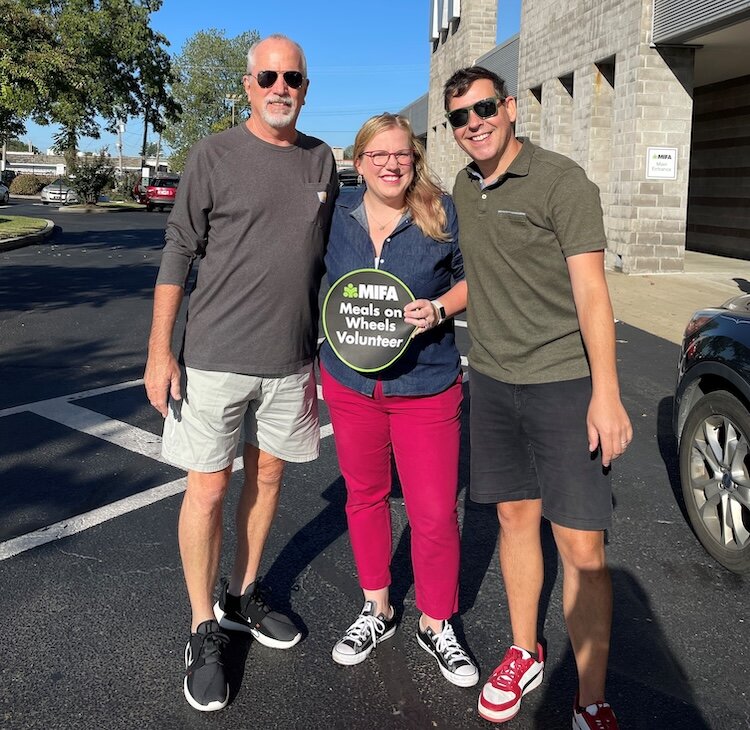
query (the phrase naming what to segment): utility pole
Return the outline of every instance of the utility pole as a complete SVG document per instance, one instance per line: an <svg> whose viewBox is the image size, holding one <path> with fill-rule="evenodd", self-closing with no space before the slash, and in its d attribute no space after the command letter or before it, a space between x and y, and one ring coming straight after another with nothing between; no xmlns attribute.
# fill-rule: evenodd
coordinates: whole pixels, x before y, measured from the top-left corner
<svg viewBox="0 0 750 730"><path fill-rule="evenodd" d="M142 169L145 166L147 141L149 120L149 110L150 108L147 102L144 108L144 127L143 136L140 155L141 153L140 165Z"/></svg>
<svg viewBox="0 0 750 730"><path fill-rule="evenodd" d="M160 150L161 144L162 134L160 131L159 134L157 144L156 156L155 163L155 169L158 174L159 168Z"/></svg>
<svg viewBox="0 0 750 730"><path fill-rule="evenodd" d="M244 97L240 94L226 94L225 99L230 103L231 107L231 125L235 127L235 108L237 101L239 101Z"/></svg>
<svg viewBox="0 0 750 730"><path fill-rule="evenodd" d="M124 131L126 125L121 120L118 124L118 140L117 145L119 156L119 171L120 177L122 177L123 171L123 160L122 149L123 145L122 140L122 135Z"/></svg>

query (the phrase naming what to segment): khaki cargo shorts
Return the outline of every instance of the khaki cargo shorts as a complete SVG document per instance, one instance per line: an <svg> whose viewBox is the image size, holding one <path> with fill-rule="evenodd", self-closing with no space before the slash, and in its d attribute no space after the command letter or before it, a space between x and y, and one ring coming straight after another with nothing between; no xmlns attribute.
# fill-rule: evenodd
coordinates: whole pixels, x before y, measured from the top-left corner
<svg viewBox="0 0 750 730"><path fill-rule="evenodd" d="M317 390L313 366L309 364L293 375L275 378L184 368L181 401L169 401L169 412L164 424L162 455L167 462L184 469L202 472L217 472L229 466L235 458L241 433L244 429L244 441L272 455L289 462L308 462L318 457L320 443Z"/></svg>

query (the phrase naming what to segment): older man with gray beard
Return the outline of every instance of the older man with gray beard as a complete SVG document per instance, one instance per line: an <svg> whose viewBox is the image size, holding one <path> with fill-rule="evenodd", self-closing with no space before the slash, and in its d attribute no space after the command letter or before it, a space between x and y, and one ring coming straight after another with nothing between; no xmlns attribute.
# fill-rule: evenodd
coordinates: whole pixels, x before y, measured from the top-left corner
<svg viewBox="0 0 750 730"><path fill-rule="evenodd" d="M282 35L272 35L250 48L247 71L242 81L253 111L246 123L202 140L192 148L167 227L166 241L156 285L145 384L150 403L164 416L163 458L189 472L178 524L179 545L192 615L191 635L185 650L184 694L191 707L201 711L219 710L227 705L229 693L222 661L222 646L229 640L223 629L248 632L266 646L283 649L296 645L302 634L288 617L270 609L258 577L261 556L277 508L284 464L316 459L319 449L316 384L312 364L316 346L319 290L325 239L337 186L335 163L329 146L297 131L295 126L309 85L304 54L299 45ZM224 583L218 601L213 605L221 548L223 506L243 425L244 481L236 515L237 543L232 573ZM170 343L192 263L202 259L188 308L188 319L178 364Z"/></svg>

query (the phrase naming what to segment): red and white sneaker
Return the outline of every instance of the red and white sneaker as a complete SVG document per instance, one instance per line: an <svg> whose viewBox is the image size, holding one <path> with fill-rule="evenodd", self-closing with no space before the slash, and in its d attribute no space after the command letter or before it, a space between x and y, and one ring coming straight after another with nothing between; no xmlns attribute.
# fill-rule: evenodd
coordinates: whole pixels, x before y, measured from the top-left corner
<svg viewBox="0 0 750 730"><path fill-rule="evenodd" d="M543 678L544 662L543 647L538 643L537 648L538 661L533 658L528 651L514 645L509 648L501 664L496 668L483 688L478 703L479 715L490 722L501 723L507 721L514 717L520 709L521 700L523 696L540 685Z"/></svg>
<svg viewBox="0 0 750 730"><path fill-rule="evenodd" d="M619 726L616 717L609 704L605 702L598 702L589 705L584 708L579 706L578 699L578 695L576 695L573 714L572 725L573 730L618 730Z"/></svg>

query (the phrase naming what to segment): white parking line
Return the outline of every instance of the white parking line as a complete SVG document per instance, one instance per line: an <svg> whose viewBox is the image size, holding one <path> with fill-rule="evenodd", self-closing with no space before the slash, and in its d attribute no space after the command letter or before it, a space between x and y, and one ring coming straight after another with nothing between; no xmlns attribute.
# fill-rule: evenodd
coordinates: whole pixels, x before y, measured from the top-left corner
<svg viewBox="0 0 750 730"><path fill-rule="evenodd" d="M37 407L57 402L70 402L125 389L137 386L143 384L143 379L138 379L109 386L105 386L51 399L44 400L17 406L0 410L0 417L6 416L29 411Z"/></svg>
<svg viewBox="0 0 750 730"><path fill-rule="evenodd" d="M135 453L163 462L160 452L161 437L128 424L73 404L74 401L129 388L142 384L143 380L136 380L0 410L0 417L26 412L31 412L75 430L103 440ZM186 476L176 480L122 499L88 512L61 521L0 543L0 562L34 548L78 533L100 524L180 493L186 489ZM321 439L331 436L334 431L329 423L320 428ZM243 468L242 457L237 457L232 464L233 472Z"/></svg>
<svg viewBox="0 0 750 730"><path fill-rule="evenodd" d="M30 412L73 429L158 461L163 462L161 455L161 437L157 435L123 422L73 404L76 401L142 385L142 378L13 407L0 410L0 418L26 412ZM165 484L139 493L104 506L0 543L0 561L7 559L34 548L77 533L182 492L186 486L186 476ZM320 438L325 439L334 433L330 423L320 427ZM242 460L239 456L233 463L233 472L242 468ZM322 400L322 390L319 384L317 390L318 399ZM461 357L462 366L467 367L467 357ZM464 372L464 382L468 381L468 372Z"/></svg>
<svg viewBox="0 0 750 730"><path fill-rule="evenodd" d="M155 434L76 405L64 400L53 400L34 405L27 410L80 432L85 433L118 446L132 452L138 453L158 461L164 461L161 457L161 438Z"/></svg>

